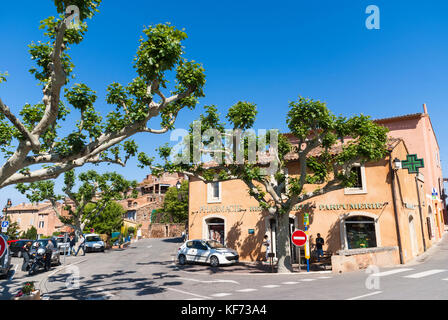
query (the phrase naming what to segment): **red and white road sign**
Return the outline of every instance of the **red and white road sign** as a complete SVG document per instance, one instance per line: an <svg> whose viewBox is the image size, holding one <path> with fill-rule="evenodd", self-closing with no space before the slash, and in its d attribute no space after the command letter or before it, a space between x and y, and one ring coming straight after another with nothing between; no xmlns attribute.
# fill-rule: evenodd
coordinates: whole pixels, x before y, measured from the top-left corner
<svg viewBox="0 0 448 320"><path fill-rule="evenodd" d="M7 251L7 242L5 238L1 235L0 236L0 258L2 258Z"/></svg>
<svg viewBox="0 0 448 320"><path fill-rule="evenodd" d="M307 236L305 232L301 230L295 230L291 236L291 239L294 245L298 246L302 246L306 243L307 239Z"/></svg>

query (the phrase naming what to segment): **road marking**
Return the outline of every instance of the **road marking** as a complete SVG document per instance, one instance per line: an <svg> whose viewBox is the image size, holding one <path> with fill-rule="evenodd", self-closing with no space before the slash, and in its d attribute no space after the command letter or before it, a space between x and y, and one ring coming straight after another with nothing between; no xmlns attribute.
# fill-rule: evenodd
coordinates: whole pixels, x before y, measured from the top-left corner
<svg viewBox="0 0 448 320"><path fill-rule="evenodd" d="M278 285L266 285L262 287L269 288L275 288L280 286Z"/></svg>
<svg viewBox="0 0 448 320"><path fill-rule="evenodd" d="M324 277L318 277L318 279L330 279L333 277L322 276Z"/></svg>
<svg viewBox="0 0 448 320"><path fill-rule="evenodd" d="M388 271L377 273L372 274L372 276L378 276L376 277L386 276L390 275L407 271L414 270L413 268L399 268L401 269L396 269Z"/></svg>
<svg viewBox="0 0 448 320"><path fill-rule="evenodd" d="M378 291L374 292L367 294L351 298L345 299L348 300L353 300L360 299L366 297L371 296L382 293L382 291Z"/></svg>
<svg viewBox="0 0 448 320"><path fill-rule="evenodd" d="M212 296L217 297L222 297L231 295L231 293L215 293L217 294L212 294Z"/></svg>
<svg viewBox="0 0 448 320"><path fill-rule="evenodd" d="M407 276L403 276L406 278L420 278L435 274L447 271L446 269L432 269L434 270L430 270L414 274Z"/></svg>
<svg viewBox="0 0 448 320"><path fill-rule="evenodd" d="M189 278L176 278L179 280L183 280L199 282L204 283L230 283L239 284L239 282L232 280L219 280L221 279L213 280L201 280Z"/></svg>
<svg viewBox="0 0 448 320"><path fill-rule="evenodd" d="M170 287L166 287L160 286L161 288L165 288L164 289L173 291L181 293L190 295L198 297L204 299L210 299L210 297L204 296L203 296L189 292L184 291L177 289L172 288Z"/></svg>
<svg viewBox="0 0 448 320"><path fill-rule="evenodd" d="M300 282L296 282L292 281L294 282L283 282L282 284L290 285L294 284L298 284Z"/></svg>
<svg viewBox="0 0 448 320"><path fill-rule="evenodd" d="M307 282L312 281L313 281L316 279L302 279L299 281L309 281Z"/></svg>
<svg viewBox="0 0 448 320"><path fill-rule="evenodd" d="M109 298L111 298L115 296L109 292L102 287L98 287L98 289L97 287L98 291L101 291L101 294L107 296Z"/></svg>
<svg viewBox="0 0 448 320"><path fill-rule="evenodd" d="M153 245L149 245L148 247L147 245L147 248L151 248L152 246Z"/></svg>
<svg viewBox="0 0 448 320"><path fill-rule="evenodd" d="M235 291L239 292L250 292L257 291L257 289L250 288L237 290Z"/></svg>

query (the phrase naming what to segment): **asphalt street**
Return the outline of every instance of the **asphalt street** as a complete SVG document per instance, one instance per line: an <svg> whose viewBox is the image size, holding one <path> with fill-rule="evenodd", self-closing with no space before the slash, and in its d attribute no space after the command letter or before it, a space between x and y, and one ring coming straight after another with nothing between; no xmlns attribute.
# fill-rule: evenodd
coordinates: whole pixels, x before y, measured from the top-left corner
<svg viewBox="0 0 448 320"><path fill-rule="evenodd" d="M25 281L32 280L41 291L46 299L54 300L65 299L88 300L126 300L130 299L159 300L283 300L324 299L351 300L440 299L448 299L448 238L445 233L445 238L428 253L409 264L388 268L374 269L341 274L334 274L330 271L288 274L262 273L245 266L220 267L215 269L205 265L196 265L178 266L175 261L175 255L181 243L179 239L143 239L122 250L110 250L103 253L89 253L84 256L66 258L65 264L55 267L51 271L39 273L31 278L20 270L21 260L13 257L13 267L8 278L0 281L0 299L10 299Z"/></svg>

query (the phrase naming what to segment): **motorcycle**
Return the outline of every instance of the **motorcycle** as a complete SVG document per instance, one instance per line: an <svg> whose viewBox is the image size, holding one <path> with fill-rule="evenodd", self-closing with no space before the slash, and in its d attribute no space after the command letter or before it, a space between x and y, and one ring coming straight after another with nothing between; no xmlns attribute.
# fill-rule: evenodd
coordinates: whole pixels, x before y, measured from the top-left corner
<svg viewBox="0 0 448 320"><path fill-rule="evenodd" d="M45 271L49 271L49 267L46 262L46 252L45 248L39 248L36 250L34 250L30 252L29 269L28 273L29 275L33 275L34 273L40 269L44 269Z"/></svg>

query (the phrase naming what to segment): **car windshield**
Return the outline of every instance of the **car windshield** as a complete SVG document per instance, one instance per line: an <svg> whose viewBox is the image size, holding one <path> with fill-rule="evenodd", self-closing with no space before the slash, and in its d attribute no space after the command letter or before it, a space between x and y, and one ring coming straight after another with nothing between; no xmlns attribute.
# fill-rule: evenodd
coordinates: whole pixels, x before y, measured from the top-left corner
<svg viewBox="0 0 448 320"><path fill-rule="evenodd" d="M224 248L225 248L221 243L213 240L208 240L210 241L207 241L208 246L213 249Z"/></svg>
<svg viewBox="0 0 448 320"><path fill-rule="evenodd" d="M89 242L97 241L101 241L100 237L98 236L88 236L87 238L86 236L86 241Z"/></svg>

